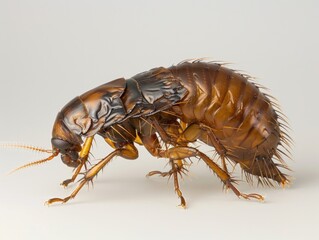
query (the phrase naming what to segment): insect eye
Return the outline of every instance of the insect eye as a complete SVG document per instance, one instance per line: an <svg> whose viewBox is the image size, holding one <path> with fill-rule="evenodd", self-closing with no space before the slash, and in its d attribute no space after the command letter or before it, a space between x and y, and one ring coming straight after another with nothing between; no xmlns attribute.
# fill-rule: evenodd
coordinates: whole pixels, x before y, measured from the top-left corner
<svg viewBox="0 0 319 240"><path fill-rule="evenodd" d="M52 138L51 141L52 145L56 148L60 149L61 150L65 150L72 147L73 145L68 142L61 139L56 138Z"/></svg>

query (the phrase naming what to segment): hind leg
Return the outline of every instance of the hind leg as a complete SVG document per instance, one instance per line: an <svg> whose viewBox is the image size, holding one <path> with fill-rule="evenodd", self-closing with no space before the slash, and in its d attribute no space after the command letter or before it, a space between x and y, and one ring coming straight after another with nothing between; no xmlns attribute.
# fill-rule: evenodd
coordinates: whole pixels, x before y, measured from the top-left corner
<svg viewBox="0 0 319 240"><path fill-rule="evenodd" d="M225 148L214 135L210 128L203 124L198 124L194 123L192 124L191 124L186 127L182 127L182 133L177 137L176 138L176 144L175 145L183 146L187 146L189 142L194 142L199 139L205 143L209 145L214 147L219 156L220 156L223 170L228 173L228 171L226 161L226 150Z"/></svg>
<svg viewBox="0 0 319 240"><path fill-rule="evenodd" d="M246 199L253 199L251 198L257 199L262 201L264 200L263 196L254 193L252 194L245 194L240 192L233 184L234 180L231 178L229 174L222 169L206 155L200 151L194 148L190 147L174 147L167 150L161 151L160 156L169 158L173 160L176 159L186 158L193 157L198 157L203 160L216 175L220 178L227 188L231 189L238 197L242 197Z"/></svg>
<svg viewBox="0 0 319 240"><path fill-rule="evenodd" d="M192 157L198 157L204 161L216 174L223 182L227 188L231 189L238 197L242 197L246 199L254 198L262 201L264 199L261 195L253 193L254 194L245 194L240 192L233 184L233 180L230 176L227 170L226 164L224 162L224 170L222 169L206 155L200 151L194 148L187 146L187 143L194 141L205 131L200 125L196 124L191 124L179 135L176 141L173 145L175 146L166 150L162 150L159 146L158 140L156 135L148 137L146 135L143 143L148 150L155 156L163 157L172 160L178 160L187 158ZM155 124L155 130L160 130L161 133L165 133L159 124ZM164 135L163 138L170 137Z"/></svg>
<svg viewBox="0 0 319 240"><path fill-rule="evenodd" d="M204 161L209 167L221 180L225 184L226 188L231 189L238 197L242 197L246 199L250 199L252 198L260 200L264 200L263 196L254 193L252 194L245 194L240 192L233 184L234 180L230 176L228 173L221 168L206 155L200 151L194 148L185 146L178 146L170 148L166 150L159 149L159 145L154 144L158 141L152 141L149 139L156 138L157 140L156 134L152 137L148 137L142 138L143 143L150 152L155 156L159 157L168 158L171 160L176 160L188 158L193 157L198 157Z"/></svg>
<svg viewBox="0 0 319 240"><path fill-rule="evenodd" d="M229 173L227 168L226 159L226 152L227 152L225 148L216 137L212 131L207 127L203 125L201 125L202 133L201 131L200 139L207 144L214 147L216 152L217 152L220 157L222 165L223 170L228 173Z"/></svg>

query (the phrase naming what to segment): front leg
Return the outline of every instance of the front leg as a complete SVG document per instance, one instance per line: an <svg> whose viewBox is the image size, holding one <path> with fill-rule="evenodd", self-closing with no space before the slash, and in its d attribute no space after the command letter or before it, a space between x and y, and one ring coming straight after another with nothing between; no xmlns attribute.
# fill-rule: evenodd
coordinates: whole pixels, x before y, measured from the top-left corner
<svg viewBox="0 0 319 240"><path fill-rule="evenodd" d="M108 163L116 156L120 156L127 159L134 159L138 157L138 152L134 145L132 143L128 143L128 144L123 146L122 148L118 149L115 150L106 157L96 164L86 172L82 180L75 190L68 197L64 198L52 198L45 202L46 206L56 202L66 203L67 202L71 199L75 197L81 189L87 182L92 181L95 176L99 173L99 171L103 169L106 165Z"/></svg>
<svg viewBox="0 0 319 240"><path fill-rule="evenodd" d="M114 151L91 168L85 175L83 179L74 191L68 197L64 198L52 198L45 202L46 205L49 205L56 202L60 202L65 203L76 196L81 189L88 181L92 180L97 173L115 156L118 155L118 150L116 150Z"/></svg>
<svg viewBox="0 0 319 240"><path fill-rule="evenodd" d="M82 168L85 164L88 158L89 153L92 145L93 139L95 137L91 136L93 137L88 137L83 145L81 152L79 154L79 158L81 162L79 166L76 169L71 179L64 180L61 184L62 186L67 187L70 183L74 182L80 172Z"/></svg>

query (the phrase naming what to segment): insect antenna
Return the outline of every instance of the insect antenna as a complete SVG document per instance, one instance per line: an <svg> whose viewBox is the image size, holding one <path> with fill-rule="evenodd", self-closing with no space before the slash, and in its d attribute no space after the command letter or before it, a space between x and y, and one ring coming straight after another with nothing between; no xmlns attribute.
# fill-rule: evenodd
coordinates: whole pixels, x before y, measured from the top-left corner
<svg viewBox="0 0 319 240"><path fill-rule="evenodd" d="M45 149L29 145L20 144L14 143L2 143L1 145L0 143L0 148L18 148L25 149L33 151L48 153L53 153L53 150L49 149Z"/></svg>
<svg viewBox="0 0 319 240"><path fill-rule="evenodd" d="M59 153L60 152L56 150L51 152L53 152L53 154L48 157L47 158L32 162L28 163L17 168L11 171L9 174L11 174L19 170L29 167L36 165L38 165L46 162L51 160L56 157Z"/></svg>

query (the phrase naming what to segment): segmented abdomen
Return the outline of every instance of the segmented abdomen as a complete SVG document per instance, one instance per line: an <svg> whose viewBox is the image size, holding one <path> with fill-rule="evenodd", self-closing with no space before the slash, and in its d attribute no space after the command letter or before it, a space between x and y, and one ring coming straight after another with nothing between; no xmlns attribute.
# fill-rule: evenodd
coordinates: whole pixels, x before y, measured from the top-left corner
<svg viewBox="0 0 319 240"><path fill-rule="evenodd" d="M272 156L271 149L276 149L278 144L280 135L276 112L273 108L270 101L249 78L237 72L224 67L220 64L200 62L191 63L187 62L169 68L174 75L189 92L178 105L174 106L175 111L179 113L182 120L188 123L198 122L211 128L220 143L226 148L228 156L234 160L242 160L245 158L252 158L253 154Z"/></svg>

